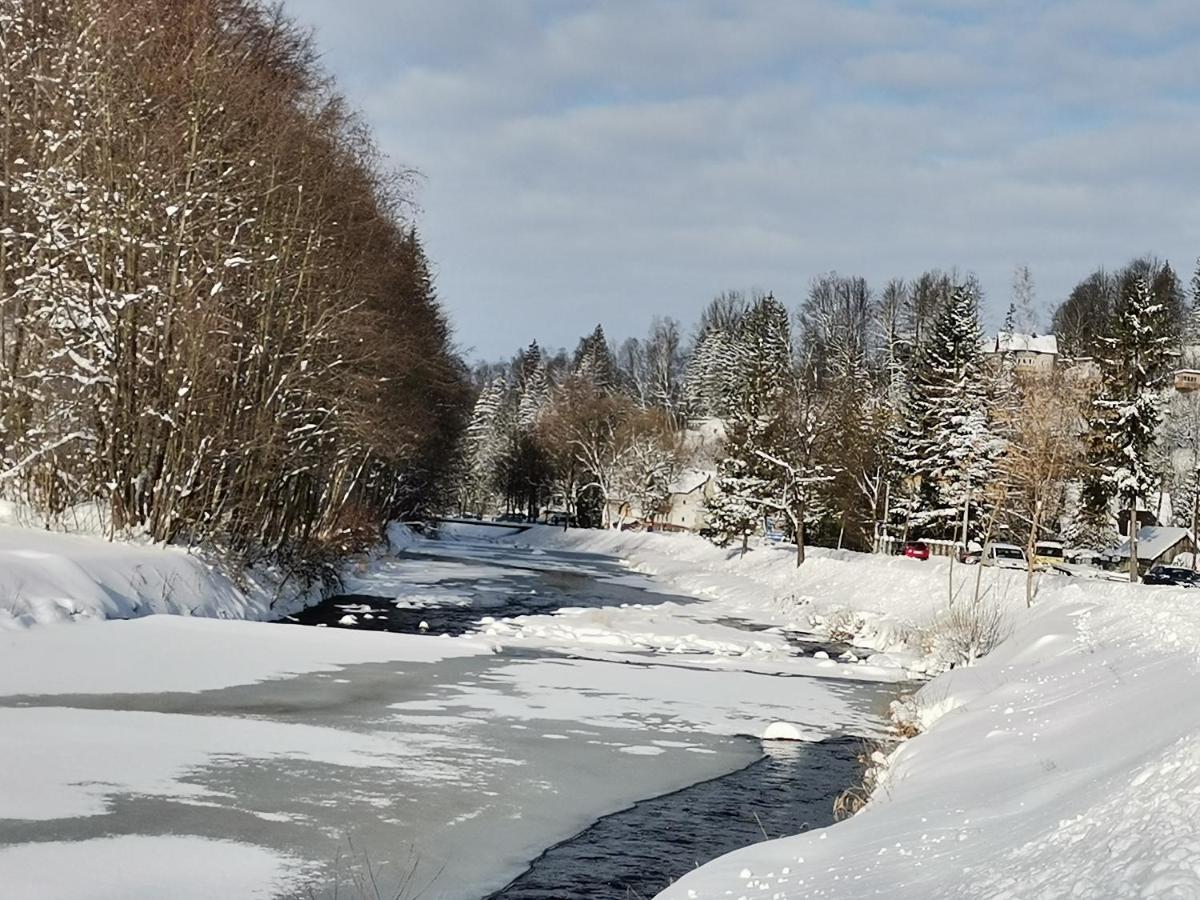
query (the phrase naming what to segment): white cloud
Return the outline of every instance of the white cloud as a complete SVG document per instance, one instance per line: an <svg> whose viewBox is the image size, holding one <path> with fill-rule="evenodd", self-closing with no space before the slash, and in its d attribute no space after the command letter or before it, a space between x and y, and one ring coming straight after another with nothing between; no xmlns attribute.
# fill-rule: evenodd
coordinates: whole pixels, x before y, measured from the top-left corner
<svg viewBox="0 0 1200 900"><path fill-rule="evenodd" d="M642 331L656 312L691 320L709 296L729 286L762 286L798 303L812 275L832 268L864 274L876 284L936 266L978 271L998 310L1006 304L1012 266L1028 261L1047 301L1061 297L1093 267L1152 250L1185 267L1200 248L1200 214L1187 193L1200 144L1195 85L1200 65L1200 6L1180 0L1070 0L1005 4L888 0L853 5L829 0L734 2L433 2L327 4L316 0L287 0L296 14L314 23L331 68L367 113L386 152L425 173L422 229L438 264L440 289L464 343L494 357L530 340L569 345L599 320L615 335Z"/></svg>

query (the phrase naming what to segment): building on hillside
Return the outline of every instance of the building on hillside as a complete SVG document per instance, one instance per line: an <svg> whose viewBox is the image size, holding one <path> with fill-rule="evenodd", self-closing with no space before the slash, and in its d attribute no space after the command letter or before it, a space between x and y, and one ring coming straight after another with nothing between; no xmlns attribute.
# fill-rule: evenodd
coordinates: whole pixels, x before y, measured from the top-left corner
<svg viewBox="0 0 1200 900"><path fill-rule="evenodd" d="M996 366L1009 361L1017 373L1026 374L1045 374L1054 370L1058 355L1057 337L1053 335L1028 335L1001 331L994 337L985 338L982 343L982 348L985 359Z"/></svg>
<svg viewBox="0 0 1200 900"><path fill-rule="evenodd" d="M1142 526L1137 533L1137 546L1138 568L1143 573L1156 564L1171 564L1177 555L1195 553L1195 539L1188 529L1176 527L1156 526ZM1127 565L1130 555L1130 543L1127 538L1117 549L1106 555L1116 568Z"/></svg>
<svg viewBox="0 0 1200 900"><path fill-rule="evenodd" d="M716 487L714 472L698 469L686 469L672 482L669 504L666 514L657 519L655 527L668 531L681 531L698 532L706 526L705 511L706 501L714 494Z"/></svg>
<svg viewBox="0 0 1200 900"><path fill-rule="evenodd" d="M1174 376L1174 386L1176 390L1181 393L1189 393L1200 390L1200 370L1194 369L1180 369L1175 371Z"/></svg>

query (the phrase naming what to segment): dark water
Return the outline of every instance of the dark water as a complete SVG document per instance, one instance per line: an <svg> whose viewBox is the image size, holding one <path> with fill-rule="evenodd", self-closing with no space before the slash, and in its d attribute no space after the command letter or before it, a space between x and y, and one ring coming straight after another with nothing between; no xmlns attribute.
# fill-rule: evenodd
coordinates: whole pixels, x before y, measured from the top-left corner
<svg viewBox="0 0 1200 900"><path fill-rule="evenodd" d="M765 758L728 775L648 800L604 818L577 835L543 852L523 875L484 900L632 900L650 898L690 870L725 853L758 842L832 824L835 797L860 779L861 739L837 738L817 743L773 743L764 746ZM477 605L445 605L410 608L386 598L351 594L334 597L289 619L300 624L398 632L458 635L480 630L483 618L555 613L559 608L616 606L623 603L694 602L691 598L654 594L593 577L597 572L544 571L531 567L515 569ZM833 657L859 648L811 635L785 634L797 654L809 655L821 649ZM730 618L722 623L751 632L765 627ZM456 586L479 600L483 596L466 581ZM356 617L353 626L340 623L348 613ZM520 652L506 647L505 655Z"/></svg>
<svg viewBox="0 0 1200 900"><path fill-rule="evenodd" d="M777 742L768 748L768 757L729 775L643 802L601 820L582 833L550 849L533 862L529 870L487 900L549 900L650 898L693 868L720 855L769 838L777 838L832 824L834 799L858 777L861 740L837 739L811 744Z"/></svg>

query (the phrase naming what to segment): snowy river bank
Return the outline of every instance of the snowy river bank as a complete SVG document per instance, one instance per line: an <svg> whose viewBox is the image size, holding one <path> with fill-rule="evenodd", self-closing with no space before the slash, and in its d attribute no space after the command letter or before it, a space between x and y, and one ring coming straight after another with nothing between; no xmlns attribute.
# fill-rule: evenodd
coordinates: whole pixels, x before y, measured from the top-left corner
<svg viewBox="0 0 1200 900"><path fill-rule="evenodd" d="M50 627L0 636L0 880L14 897L322 897L369 857L385 891L406 879L411 893L448 900L478 898L505 887L502 897L626 897L625 883L653 893L669 878L736 846L812 824L852 774L845 739L876 735L895 685L871 668L809 659L812 669L777 676L754 671L752 647L783 640L704 620L697 604L599 555L462 542L450 548L421 547L365 568L347 587L357 596L334 602L339 628L191 619L175 616ZM679 651L632 641L606 648L592 643L504 634L510 605L526 625L621 609L683 619L672 631L717 640L715 651L682 639ZM765 765L759 736L777 720L811 742L808 782L802 754L779 749ZM769 781L810 791L814 815L796 822L771 817L781 795L762 790ZM365 633L392 614L427 625L425 634ZM820 747L836 748L843 766L832 770ZM660 860L671 850L679 873L664 872ZM486 634L438 637L471 625ZM661 824L661 848L653 850L653 825ZM651 865L658 881L638 880Z"/></svg>

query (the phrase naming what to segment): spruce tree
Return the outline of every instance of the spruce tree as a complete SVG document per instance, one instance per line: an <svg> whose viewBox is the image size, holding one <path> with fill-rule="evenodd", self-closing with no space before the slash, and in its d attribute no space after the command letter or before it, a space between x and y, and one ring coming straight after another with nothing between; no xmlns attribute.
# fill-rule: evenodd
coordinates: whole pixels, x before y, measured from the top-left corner
<svg viewBox="0 0 1200 900"><path fill-rule="evenodd" d="M965 516L970 534L979 534L977 510L981 507L988 467L1001 448L987 413L986 375L981 352L977 292L973 284L957 285L935 319L930 337L921 349L911 384L905 419L896 436L901 467L907 490L898 508L916 534L945 537L955 534L959 523Z"/></svg>
<svg viewBox="0 0 1200 900"><path fill-rule="evenodd" d="M1137 504L1158 488L1162 475L1155 446L1162 413L1163 391L1170 368L1175 337L1170 304L1173 276L1164 277L1134 264L1122 274L1120 301L1107 335L1100 340L1102 351L1099 358L1102 382L1101 395L1095 400L1091 425L1092 476L1090 488L1116 498L1128 516L1131 546L1130 579L1136 580Z"/></svg>
<svg viewBox="0 0 1200 900"><path fill-rule="evenodd" d="M575 355L574 366L574 376L591 382L603 390L615 390L619 382L618 369L601 325L597 325L593 332L581 340Z"/></svg>
<svg viewBox="0 0 1200 900"><path fill-rule="evenodd" d="M761 454L769 448L768 434L788 380L794 376L789 318L786 308L771 295L758 300L740 323L735 347L736 375L729 400L728 418L730 425L718 467L716 483L717 495L709 502L709 515L713 527L728 537L740 535L745 549L746 539L762 519L764 509L774 495L770 466Z"/></svg>

